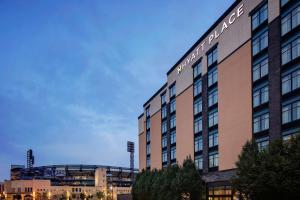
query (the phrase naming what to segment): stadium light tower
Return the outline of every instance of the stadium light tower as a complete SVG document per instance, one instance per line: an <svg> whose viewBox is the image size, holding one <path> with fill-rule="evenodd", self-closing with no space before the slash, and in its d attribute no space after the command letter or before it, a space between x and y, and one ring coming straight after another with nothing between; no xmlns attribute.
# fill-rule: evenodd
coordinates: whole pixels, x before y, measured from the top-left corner
<svg viewBox="0 0 300 200"><path fill-rule="evenodd" d="M130 166L132 178L132 182L134 178L134 142L128 141L127 144L127 152L131 153L130 154Z"/></svg>
<svg viewBox="0 0 300 200"><path fill-rule="evenodd" d="M32 149L29 149L27 152L27 168L30 169L33 167L34 163L34 158Z"/></svg>

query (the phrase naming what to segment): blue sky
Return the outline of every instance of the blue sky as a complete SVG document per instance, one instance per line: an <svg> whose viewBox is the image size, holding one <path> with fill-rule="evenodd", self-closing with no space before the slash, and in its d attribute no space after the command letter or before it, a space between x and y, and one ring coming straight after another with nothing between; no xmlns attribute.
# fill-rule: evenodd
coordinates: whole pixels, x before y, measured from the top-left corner
<svg viewBox="0 0 300 200"><path fill-rule="evenodd" d="M127 140L137 141L137 117L142 111L142 105L166 80L166 73L174 64L231 4L234 0L193 0L180 1L148 0L144 1L132 0L120 1L84 0L1 0L0 5L0 162L0 180L9 178L10 164L25 164L26 160L25 155L27 148L33 148L36 159L36 165L59 164L97 164L129 166L129 156L125 149ZM136 153L136 168L138 162Z"/></svg>

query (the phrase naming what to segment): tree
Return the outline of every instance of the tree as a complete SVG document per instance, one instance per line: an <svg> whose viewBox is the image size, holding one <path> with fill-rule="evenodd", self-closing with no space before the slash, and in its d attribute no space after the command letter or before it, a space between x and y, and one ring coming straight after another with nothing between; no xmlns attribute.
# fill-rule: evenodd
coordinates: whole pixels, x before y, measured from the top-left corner
<svg viewBox="0 0 300 200"><path fill-rule="evenodd" d="M203 187L201 177L196 169L194 164L191 158L187 158L184 162L180 167L176 165L170 166L163 170L143 171L137 176L135 183L133 187L133 200L180 200L184 198L191 200L199 200L203 192Z"/></svg>
<svg viewBox="0 0 300 200"><path fill-rule="evenodd" d="M98 199L103 199L104 197L104 193L100 191L96 193L97 200Z"/></svg>
<svg viewBox="0 0 300 200"><path fill-rule="evenodd" d="M259 152L255 141L249 142L245 145L237 163L237 176L232 181L234 188L240 195L240 199L264 200L273 199L300 199L298 191L300 187L300 136L293 138L289 141L277 140L271 143L267 149Z"/></svg>

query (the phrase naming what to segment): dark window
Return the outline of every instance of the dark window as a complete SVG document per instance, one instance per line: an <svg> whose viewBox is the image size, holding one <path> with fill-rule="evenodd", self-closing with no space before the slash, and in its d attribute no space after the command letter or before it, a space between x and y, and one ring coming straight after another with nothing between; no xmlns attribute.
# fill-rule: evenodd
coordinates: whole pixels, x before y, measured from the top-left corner
<svg viewBox="0 0 300 200"><path fill-rule="evenodd" d="M209 113L209 127L211 127L218 124L218 111L216 110L212 111Z"/></svg>
<svg viewBox="0 0 300 200"><path fill-rule="evenodd" d="M194 132L197 133L201 132L202 130L202 117L199 117L195 119L194 124Z"/></svg>
<svg viewBox="0 0 300 200"><path fill-rule="evenodd" d="M168 147L167 146L167 136L163 136L162 139L162 148Z"/></svg>
<svg viewBox="0 0 300 200"><path fill-rule="evenodd" d="M195 159L195 163L196 169L202 170L203 168L203 157L201 156L196 156Z"/></svg>
<svg viewBox="0 0 300 200"><path fill-rule="evenodd" d="M177 143L176 142L176 131L172 131L170 135L171 137L171 144Z"/></svg>
<svg viewBox="0 0 300 200"><path fill-rule="evenodd" d="M281 4L281 7L288 3L290 0L280 0Z"/></svg>
<svg viewBox="0 0 300 200"><path fill-rule="evenodd" d="M162 133L166 133L167 131L167 121L163 121L165 122L162 122Z"/></svg>
<svg viewBox="0 0 300 200"><path fill-rule="evenodd" d="M172 97L176 95L176 85L175 84L169 89L170 95L170 97Z"/></svg>
<svg viewBox="0 0 300 200"><path fill-rule="evenodd" d="M291 11L283 17L282 16L281 23L281 29L282 35L284 35L290 31L298 26L299 26L300 22L300 6L297 6L296 8Z"/></svg>
<svg viewBox="0 0 300 200"><path fill-rule="evenodd" d="M202 112L202 99L197 99L194 103L194 113L195 115L201 112Z"/></svg>
<svg viewBox="0 0 300 200"><path fill-rule="evenodd" d="M300 55L300 38L298 38L289 43L284 45L281 50L282 64L283 65L299 57Z"/></svg>
<svg viewBox="0 0 300 200"><path fill-rule="evenodd" d="M209 147L213 147L218 145L218 131L212 131L214 132L210 132L209 135Z"/></svg>
<svg viewBox="0 0 300 200"><path fill-rule="evenodd" d="M167 151L163 151L162 154L162 162L167 162Z"/></svg>
<svg viewBox="0 0 300 200"><path fill-rule="evenodd" d="M201 93L201 87L202 89L201 83L201 79L197 80L194 84L194 96L196 96Z"/></svg>
<svg viewBox="0 0 300 200"><path fill-rule="evenodd" d="M176 147L172 147L171 150L171 160L177 159L176 158Z"/></svg>
<svg viewBox="0 0 300 200"><path fill-rule="evenodd" d="M263 50L268 47L268 31L265 31L253 39L252 47L253 53L253 55L255 55L262 51Z"/></svg>
<svg viewBox="0 0 300 200"><path fill-rule="evenodd" d="M176 117L174 114L172 117L171 115L170 122L170 127L171 129L176 127Z"/></svg>
<svg viewBox="0 0 300 200"><path fill-rule="evenodd" d="M147 157L146 162L146 167L149 168L151 164L150 157Z"/></svg>
<svg viewBox="0 0 300 200"><path fill-rule="evenodd" d="M260 8L257 12L253 14L252 19L252 30L255 30L257 27L268 19L268 5L266 4Z"/></svg>
<svg viewBox="0 0 300 200"><path fill-rule="evenodd" d="M146 149L146 154L149 155L150 155L151 151L151 149L150 144L147 144Z"/></svg>
<svg viewBox="0 0 300 200"><path fill-rule="evenodd" d="M253 106L256 107L269 101L269 92L268 85L261 88L255 89L254 88L253 97Z"/></svg>
<svg viewBox="0 0 300 200"><path fill-rule="evenodd" d="M208 62L208 67L215 63L216 61L217 63L218 53L217 48L216 48L210 52L207 56Z"/></svg>
<svg viewBox="0 0 300 200"><path fill-rule="evenodd" d="M266 130L270 129L269 128L269 113L263 113L265 114L261 114L254 117L253 124L253 129L254 133L260 132Z"/></svg>
<svg viewBox="0 0 300 200"><path fill-rule="evenodd" d="M166 94L164 93L161 97L161 104L162 104L166 103Z"/></svg>
<svg viewBox="0 0 300 200"><path fill-rule="evenodd" d="M202 66L201 62L199 63L195 66L193 70L193 74L194 78L199 77L197 76L201 75L202 71Z"/></svg>
<svg viewBox="0 0 300 200"><path fill-rule="evenodd" d="M146 117L150 117L150 107L149 107L147 108L146 109Z"/></svg>
<svg viewBox="0 0 300 200"><path fill-rule="evenodd" d="M209 153L209 168L216 167L220 166L219 165L219 156L218 152L213 152Z"/></svg>
<svg viewBox="0 0 300 200"><path fill-rule="evenodd" d="M167 116L167 107L165 106L163 106L161 111L162 113L162 119L166 118Z"/></svg>
<svg viewBox="0 0 300 200"><path fill-rule="evenodd" d="M209 71L208 74L208 86L210 86L217 82L218 80L218 74L217 67L215 68L214 69Z"/></svg>
<svg viewBox="0 0 300 200"><path fill-rule="evenodd" d="M300 101L296 101L296 102L291 103L283 106L282 109L282 124L285 124L290 122L295 121L300 119Z"/></svg>
<svg viewBox="0 0 300 200"><path fill-rule="evenodd" d="M176 101L174 98L172 101L171 99L170 106L170 113L173 113L176 109Z"/></svg>
<svg viewBox="0 0 300 200"><path fill-rule="evenodd" d="M258 148L259 151L262 151L267 149L269 144L269 137L265 137L263 138L257 139L256 141Z"/></svg>
<svg viewBox="0 0 300 200"><path fill-rule="evenodd" d="M268 58L264 59L260 62L259 63L254 65L252 71L253 69L253 81L256 81L265 76L268 74Z"/></svg>
<svg viewBox="0 0 300 200"><path fill-rule="evenodd" d="M146 129L150 129L150 119L147 119L146 122Z"/></svg>
<svg viewBox="0 0 300 200"><path fill-rule="evenodd" d="M209 91L208 100L209 107L217 103L218 103L218 90L217 89L210 92Z"/></svg>
<svg viewBox="0 0 300 200"><path fill-rule="evenodd" d="M149 142L150 142L150 131L147 131L146 134L146 141Z"/></svg>
<svg viewBox="0 0 300 200"><path fill-rule="evenodd" d="M199 151L203 150L203 141L202 136L199 136L195 138L195 152L199 152Z"/></svg>
<svg viewBox="0 0 300 200"><path fill-rule="evenodd" d="M300 88L300 69L297 69L297 70L290 73L282 77L282 94L285 94L297 89Z"/></svg>

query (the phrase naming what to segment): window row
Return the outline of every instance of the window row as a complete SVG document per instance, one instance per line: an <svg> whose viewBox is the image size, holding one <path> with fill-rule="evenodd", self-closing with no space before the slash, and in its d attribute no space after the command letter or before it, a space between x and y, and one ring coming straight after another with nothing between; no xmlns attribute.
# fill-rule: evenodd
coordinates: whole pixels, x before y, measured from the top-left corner
<svg viewBox="0 0 300 200"><path fill-rule="evenodd" d="M166 93L165 93L161 95L161 104L164 105L162 104L166 103Z"/></svg>
<svg viewBox="0 0 300 200"><path fill-rule="evenodd" d="M211 152L213 153L209 153L209 168L218 167L219 165L219 156L218 152Z"/></svg>
<svg viewBox="0 0 300 200"><path fill-rule="evenodd" d="M300 88L300 69L298 69L288 74L283 76L282 79L282 94L285 94L297 89Z"/></svg>
<svg viewBox="0 0 300 200"><path fill-rule="evenodd" d="M252 30L255 30L257 27L268 19L268 5L266 4L260 8L257 12L252 15Z"/></svg>
<svg viewBox="0 0 300 200"><path fill-rule="evenodd" d="M171 144L175 144L176 142L176 131L172 131L170 135L171 142L170 140Z"/></svg>
<svg viewBox="0 0 300 200"><path fill-rule="evenodd" d="M258 89L254 89L253 96L253 107L256 107L260 105L268 102L269 100L269 92L268 85L267 85L263 87Z"/></svg>
<svg viewBox="0 0 300 200"><path fill-rule="evenodd" d="M256 133L270 129L269 128L269 113L265 113L254 117L253 124L253 132Z"/></svg>
<svg viewBox="0 0 300 200"><path fill-rule="evenodd" d="M162 139L162 148L166 148L167 146L167 136L163 136Z"/></svg>
<svg viewBox="0 0 300 200"><path fill-rule="evenodd" d="M257 64L254 65L252 70L253 72L253 81L256 81L267 75L268 75L268 58L266 58L264 59Z"/></svg>
<svg viewBox="0 0 300 200"><path fill-rule="evenodd" d="M149 168L150 168L151 164L151 162L150 157L147 157L146 162L146 167Z"/></svg>
<svg viewBox="0 0 300 200"><path fill-rule="evenodd" d="M196 99L198 100L194 101L194 115L196 115L202 112L202 99Z"/></svg>
<svg viewBox="0 0 300 200"><path fill-rule="evenodd" d="M170 113L174 113L172 112L176 111L176 101L174 98L172 101L171 99L170 106Z"/></svg>
<svg viewBox="0 0 300 200"><path fill-rule="evenodd" d="M299 57L300 55L300 38L298 38L292 41L287 44L284 45L281 50L282 65L283 65Z"/></svg>
<svg viewBox="0 0 300 200"><path fill-rule="evenodd" d="M197 136L199 137L196 137L194 142L195 144L195 152L198 152L203 150L203 140L202 136Z"/></svg>
<svg viewBox="0 0 300 200"><path fill-rule="evenodd" d="M209 71L208 74L208 87L209 87L218 81L218 74L217 67L213 68L215 69Z"/></svg>
<svg viewBox="0 0 300 200"><path fill-rule="evenodd" d="M163 106L161 110L161 114L163 120L164 119L167 117L167 106Z"/></svg>
<svg viewBox="0 0 300 200"><path fill-rule="evenodd" d="M256 143L259 151L262 151L267 149L269 144L269 137L267 136L268 137L261 138L256 140Z"/></svg>
<svg viewBox="0 0 300 200"><path fill-rule="evenodd" d="M150 107L147 107L146 110L146 117L150 117Z"/></svg>
<svg viewBox="0 0 300 200"><path fill-rule="evenodd" d="M146 128L147 130L150 129L150 118L146 120Z"/></svg>
<svg viewBox="0 0 300 200"><path fill-rule="evenodd" d="M194 81L194 96L195 96L199 95L202 91L202 83L200 78L199 81L198 79L195 83Z"/></svg>
<svg viewBox="0 0 300 200"><path fill-rule="evenodd" d="M211 112L210 112L208 117L209 127L210 127L214 126L218 124L218 111L216 110Z"/></svg>
<svg viewBox="0 0 300 200"><path fill-rule="evenodd" d="M146 155L150 155L151 153L151 148L150 144L147 144L146 149Z"/></svg>
<svg viewBox="0 0 300 200"><path fill-rule="evenodd" d="M196 169L201 170L203 169L203 157L201 156L195 156L195 163Z"/></svg>
<svg viewBox="0 0 300 200"><path fill-rule="evenodd" d="M216 61L217 63L218 52L216 47L215 49L210 52L207 56L208 67L215 63Z"/></svg>
<svg viewBox="0 0 300 200"><path fill-rule="evenodd" d="M169 90L170 98L176 95L176 85L175 84L169 88Z"/></svg>
<svg viewBox="0 0 300 200"><path fill-rule="evenodd" d="M260 35L253 39L252 47L253 55L255 55L262 51L263 50L268 47L268 31L266 31L260 34Z"/></svg>
<svg viewBox="0 0 300 200"><path fill-rule="evenodd" d="M195 119L194 122L194 133L196 134L201 132L202 130L202 117L199 117Z"/></svg>
<svg viewBox="0 0 300 200"><path fill-rule="evenodd" d="M150 131L147 131L146 134L146 142L150 142Z"/></svg>
<svg viewBox="0 0 300 200"><path fill-rule="evenodd" d="M170 129L172 129L176 127L176 116L174 115L172 115L170 119Z"/></svg>
<svg viewBox="0 0 300 200"><path fill-rule="evenodd" d="M176 159L176 147L172 147L171 150L171 155L170 153L171 159L172 160Z"/></svg>
<svg viewBox="0 0 300 200"><path fill-rule="evenodd" d="M281 34L284 35L289 32L293 29L300 25L300 6L298 6L286 15L281 19Z"/></svg>
<svg viewBox="0 0 300 200"><path fill-rule="evenodd" d="M208 99L208 103L209 107L210 107L216 104L217 102L218 104L218 90L216 90L218 89L214 90L210 92L209 91Z"/></svg>
<svg viewBox="0 0 300 200"><path fill-rule="evenodd" d="M296 101L296 102L291 103L282 107L282 124L285 124L290 122L295 121L300 119L300 101Z"/></svg>
<svg viewBox="0 0 300 200"><path fill-rule="evenodd" d="M166 150L162 152L162 162L167 162L167 151Z"/></svg>
<svg viewBox="0 0 300 200"><path fill-rule="evenodd" d="M218 131L214 131L214 132L209 133L209 145L210 149L212 147L218 146Z"/></svg>

